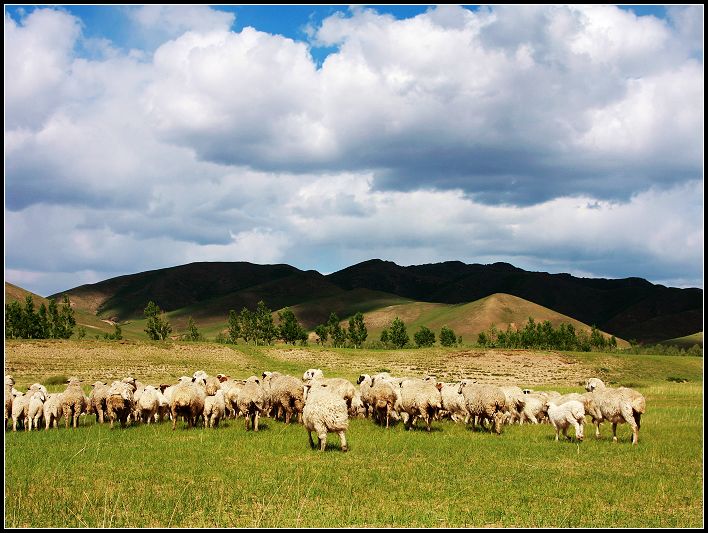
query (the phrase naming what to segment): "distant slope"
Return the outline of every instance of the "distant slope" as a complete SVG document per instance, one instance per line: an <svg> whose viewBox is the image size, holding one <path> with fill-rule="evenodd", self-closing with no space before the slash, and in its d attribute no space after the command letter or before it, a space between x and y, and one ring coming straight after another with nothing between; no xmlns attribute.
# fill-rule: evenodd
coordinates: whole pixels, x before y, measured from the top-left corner
<svg viewBox="0 0 708 533"><path fill-rule="evenodd" d="M328 276L331 281L344 289L365 288L392 293L419 301L443 303L461 303L474 301L496 293L511 294L597 327L624 339L635 338L646 342L686 335L702 329L702 313L703 293L702 289L677 289L652 284L640 278L610 279L577 278L568 274L551 274L543 272L528 272L505 263L495 263L490 265L466 264L455 261L441 263L403 267L387 261L371 260L347 268Z"/></svg>
<svg viewBox="0 0 708 533"><path fill-rule="evenodd" d="M530 316L537 322L550 321L555 328L562 323L570 323L578 330L589 332L591 328L587 325L574 319L520 298L506 294L494 294L479 300L465 304L443 304L415 302L393 305L364 314L365 320L371 338L378 338L382 329L386 328L397 315L406 323L408 333L411 337L423 324L438 334L442 326L447 325L468 342L476 341L478 334L489 329L493 324L499 330L505 331L509 326L513 329L523 329ZM618 338L618 345L623 346L630 344Z"/></svg>
<svg viewBox="0 0 708 533"><path fill-rule="evenodd" d="M661 344L674 345L686 349L690 349L692 346L697 345L703 348L703 332L699 332L694 334L678 338L671 339L667 340L661 342Z"/></svg>
<svg viewBox="0 0 708 533"><path fill-rule="evenodd" d="M114 327L85 309L77 306L73 299L70 299L73 310L74 309L77 326L74 331L75 336L79 326L84 326L87 330L87 336L93 336L97 334L110 333L114 332ZM31 295L35 305L36 311L42 303L48 306L49 300L5 281L5 302L9 303L16 300L20 302L23 307L27 295ZM57 297L57 303L61 305L61 299Z"/></svg>
<svg viewBox="0 0 708 533"><path fill-rule="evenodd" d="M288 265L256 265L248 263L202 262L118 277L65 291L77 307L106 319L141 320L147 302L152 300L179 321L186 321L189 316L213 324L227 315L229 309L253 308L259 300L264 300L270 308L276 310L286 306L297 307L296 312L307 325L321 322L324 315L335 310L341 317L351 309L351 304L368 305L365 291L390 295L383 297L429 303L464 304L502 293L512 295L600 329L619 338L653 342L690 335L703 328L703 291L699 289L677 289L652 284L640 278L612 279L586 279L564 274L525 271L503 262L486 265L462 263L458 261L403 267L387 261L370 260L325 276L315 271L303 271Z"/></svg>

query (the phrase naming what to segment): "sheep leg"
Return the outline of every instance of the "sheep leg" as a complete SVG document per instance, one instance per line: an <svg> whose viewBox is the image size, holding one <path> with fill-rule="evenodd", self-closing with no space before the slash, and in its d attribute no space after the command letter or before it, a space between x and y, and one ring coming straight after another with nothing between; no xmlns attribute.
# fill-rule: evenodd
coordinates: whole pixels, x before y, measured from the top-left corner
<svg viewBox="0 0 708 533"><path fill-rule="evenodd" d="M596 430L595 435L598 440L600 437L600 422L599 420L595 420L594 423L596 427Z"/></svg>
<svg viewBox="0 0 708 533"><path fill-rule="evenodd" d="M318 438L320 450L321 452L325 451L327 440L326 442L327 432L325 431L321 433L318 433Z"/></svg>
<svg viewBox="0 0 708 533"><path fill-rule="evenodd" d="M308 430L308 437L311 448L314 449L315 447L314 440L313 442L311 431Z"/></svg>
<svg viewBox="0 0 708 533"><path fill-rule="evenodd" d="M258 430L259 418L259 413L257 410L254 415L253 424L253 428L254 432L257 432Z"/></svg>
<svg viewBox="0 0 708 533"><path fill-rule="evenodd" d="M613 423L612 425L613 435L613 442L618 442L617 436L616 435L617 423Z"/></svg>
<svg viewBox="0 0 708 533"><path fill-rule="evenodd" d="M345 432L343 431L339 431L338 433L340 438L341 446L342 451L344 452L348 451L348 449L346 441Z"/></svg>
<svg viewBox="0 0 708 533"><path fill-rule="evenodd" d="M245 428L247 432L249 430L250 420L250 416L247 412L245 418Z"/></svg>

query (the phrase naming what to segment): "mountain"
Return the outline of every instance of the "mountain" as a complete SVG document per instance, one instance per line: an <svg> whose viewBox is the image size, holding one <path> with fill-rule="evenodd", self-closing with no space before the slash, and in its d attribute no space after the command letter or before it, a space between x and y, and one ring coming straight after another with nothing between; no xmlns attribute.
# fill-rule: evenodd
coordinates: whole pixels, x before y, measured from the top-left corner
<svg viewBox="0 0 708 533"><path fill-rule="evenodd" d="M272 310L290 306L309 328L324 321L332 310L342 318L358 310L367 311L408 301L441 304L468 304L499 293L514 296L600 329L619 338L653 342L689 335L703 329L703 289L678 289L653 284L641 278L609 279L578 278L570 275L526 271L506 263L466 264L458 261L402 267L392 262L375 259L357 264L329 275L323 275L315 271L303 271L288 265L259 265L248 263L196 263L117 277L94 284L84 285L53 295L57 297L66 292L77 307L84 308L103 318L140 320L147 301L153 300L164 310L185 321L188 315L211 323L224 322L229 309L253 308L261 298Z"/></svg>

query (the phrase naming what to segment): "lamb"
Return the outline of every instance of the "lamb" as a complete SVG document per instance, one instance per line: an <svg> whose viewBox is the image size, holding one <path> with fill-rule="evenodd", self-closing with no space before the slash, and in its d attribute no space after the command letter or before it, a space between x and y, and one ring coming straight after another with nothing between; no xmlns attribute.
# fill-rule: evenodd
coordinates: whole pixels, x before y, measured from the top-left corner
<svg viewBox="0 0 708 533"><path fill-rule="evenodd" d="M565 438L570 439L566 432L571 425L575 428L575 433L577 441L582 441L584 437L583 429L584 429L585 408L582 402L575 400L569 400L561 404L557 404L550 401L546 402L544 406L544 410L547 414L550 422L556 430L556 435L555 440L558 441L561 429Z"/></svg>
<svg viewBox="0 0 708 533"><path fill-rule="evenodd" d="M266 395L261 385L261 380L255 376L251 376L246 380L244 385L239 391L237 403L238 411L245 416L245 425L247 432L249 429L249 423L253 431L258 431L259 414L265 410L265 399Z"/></svg>
<svg viewBox="0 0 708 533"><path fill-rule="evenodd" d="M583 395L585 399L586 413L591 416L596 427L596 438L600 438L600 423L605 420L612 422L613 434L613 442L617 442L616 430L617 424L627 422L632 429L632 445L638 445L638 434L640 427L641 415L645 413L646 403L644 396L640 393L629 388L621 387L616 389L606 387L602 381L596 378L592 378L586 383L586 388L589 392Z"/></svg>
<svg viewBox="0 0 708 533"><path fill-rule="evenodd" d="M203 413L204 423L204 427L217 428L221 419L225 416L225 400L224 391L219 389L214 395L207 395L204 400L204 409Z"/></svg>
<svg viewBox="0 0 708 533"><path fill-rule="evenodd" d="M28 426L31 432L33 426L37 429L39 429L39 421L44 415L44 405L48 397L48 395L43 390L37 390L30 397L28 405L28 410L26 418L26 426Z"/></svg>
<svg viewBox="0 0 708 533"><path fill-rule="evenodd" d="M285 412L285 424L289 423L293 414L297 414L298 419L298 423L302 422L302 411L304 406L303 387L302 381L292 376L281 374L277 372L264 372L262 377L272 408L276 410L276 417L280 416L281 412Z"/></svg>
<svg viewBox="0 0 708 533"><path fill-rule="evenodd" d="M109 389L107 399L107 413L110 423L111 430L115 420L120 420L121 428L125 428L128 422L128 418L134 410L134 390L132 384L122 381L114 381Z"/></svg>
<svg viewBox="0 0 708 533"><path fill-rule="evenodd" d="M176 429L177 416L181 415L186 418L189 427L196 427L198 422L199 416L203 416L204 408L204 401L206 397L206 382L202 377L198 378L192 377L193 381L188 383L184 382L180 382L174 389L172 394L171 413L173 424L173 430Z"/></svg>
<svg viewBox="0 0 708 533"><path fill-rule="evenodd" d="M400 387L400 409L407 414L407 418L404 422L407 430L410 430L418 417L423 418L426 424L426 431L431 431L430 425L431 421L437 412L442 406L442 401L440 391L442 387L442 383L437 383L431 380L415 379L402 380Z"/></svg>
<svg viewBox="0 0 708 533"><path fill-rule="evenodd" d="M91 385L92 389L89 395L89 404L92 410L96 415L96 421L101 424L103 423L106 415L107 407L106 402L109 388L108 384L100 381L97 381Z"/></svg>
<svg viewBox="0 0 708 533"><path fill-rule="evenodd" d="M58 430L58 421L63 416L62 409L62 393L55 393L50 395L44 405L45 430L48 430L53 423L54 428Z"/></svg>
<svg viewBox="0 0 708 533"><path fill-rule="evenodd" d="M62 394L61 405L61 410L63 413L65 421L65 426L68 430L69 424L69 418L73 416L73 428L77 428L79 416L86 408L86 400L78 378L74 377L70 377L67 381L68 385L66 389Z"/></svg>
<svg viewBox="0 0 708 533"><path fill-rule="evenodd" d="M499 387L492 385L487 385L472 383L468 380L462 380L459 385L458 392L464 395L467 408L469 414L473 419L473 428L476 424L477 417L484 428L484 420L489 420L493 425L494 432L500 435L502 423L506 412L506 397Z"/></svg>
<svg viewBox="0 0 708 533"><path fill-rule="evenodd" d="M345 433L348 428L349 417L346 402L341 396L330 391L329 384L315 380L304 384L303 396L305 400L302 417L305 428L307 432L311 448L316 448L311 435L313 430L317 433L320 452L325 450L327 433L337 433L340 439L342 452L348 451Z"/></svg>

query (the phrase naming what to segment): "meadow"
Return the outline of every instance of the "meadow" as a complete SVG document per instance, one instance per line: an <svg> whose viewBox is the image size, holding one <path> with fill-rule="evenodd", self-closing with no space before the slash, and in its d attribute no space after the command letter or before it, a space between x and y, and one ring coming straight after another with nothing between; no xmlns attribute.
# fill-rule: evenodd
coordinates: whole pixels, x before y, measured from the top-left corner
<svg viewBox="0 0 708 533"><path fill-rule="evenodd" d="M326 375L344 377L354 382L359 374L386 370L395 375L419 376L431 372L446 382L473 376L483 381L579 393L583 379L596 376L610 384L635 387L648 401L637 446L631 446L628 426L618 426L619 443L611 443L611 426L603 423L598 441L587 424L585 442L555 442L555 431L548 425L505 426L500 436L447 421L436 421L430 434L422 427L406 432L401 423L387 430L366 419L352 419L347 434L350 452L341 453L337 436L330 435L325 453L310 450L304 427L263 418L259 433L245 432L243 419L223 421L218 430L188 429L180 422L173 433L169 423L120 429L96 424L94 417L83 417L79 429L5 433L5 527L676 527L703 526L703 359L691 357L430 348L418 350L365 350L278 346L229 346L201 343L71 341L5 341L5 373L13 375L20 390L39 380L51 391L63 391L62 379L74 374L83 380L87 394L93 381L119 379L130 373L145 383L171 382L198 369L240 378L272 369L300 376L309 367L320 367Z"/></svg>

